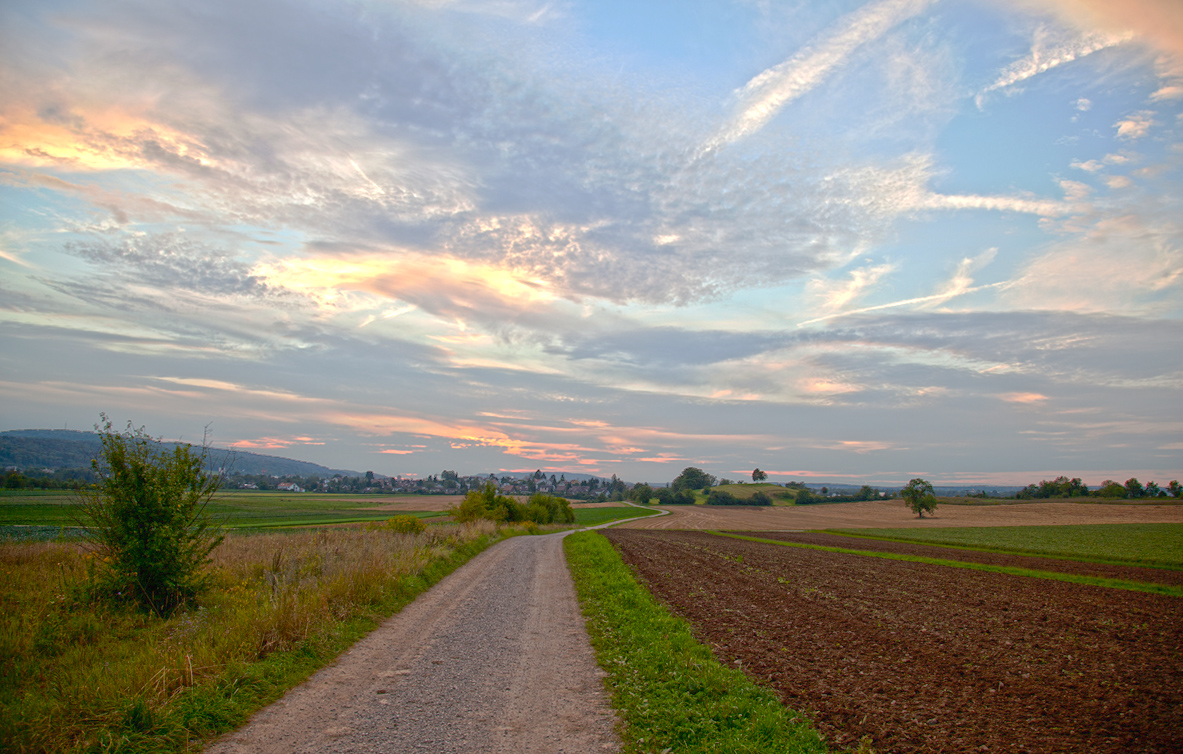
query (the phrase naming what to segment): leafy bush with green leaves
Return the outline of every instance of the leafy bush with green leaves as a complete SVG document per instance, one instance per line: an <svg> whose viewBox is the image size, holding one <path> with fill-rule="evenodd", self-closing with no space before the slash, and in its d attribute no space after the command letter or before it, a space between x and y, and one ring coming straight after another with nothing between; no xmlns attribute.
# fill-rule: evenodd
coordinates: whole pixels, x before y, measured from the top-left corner
<svg viewBox="0 0 1183 754"><path fill-rule="evenodd" d="M659 488L654 492L654 496L657 500L657 504L662 505L673 505L678 504L693 505L696 501L695 495L691 492L687 490L674 491L669 488Z"/></svg>
<svg viewBox="0 0 1183 754"><path fill-rule="evenodd" d="M367 530L374 531L382 529L391 531L395 533L410 534L417 534L422 533L426 530L426 525L422 520L415 516L407 515L399 515L382 522L371 523L366 526Z"/></svg>
<svg viewBox="0 0 1183 754"><path fill-rule="evenodd" d="M461 523L482 519L510 523L528 521L538 524L563 523L575 523L575 513L566 499L541 493L535 493L525 505L511 497L498 494L495 486L490 481L482 489L470 491L459 505L449 510L454 520Z"/></svg>
<svg viewBox="0 0 1183 754"><path fill-rule="evenodd" d="M113 431L111 421L103 414L100 428L101 458L91 461L99 482L93 487L80 492L79 523L90 528L90 541L97 551L99 566L92 583L98 595L134 600L162 617L195 600L208 584L209 553L222 541L223 535L206 511L206 505L219 487L221 478L206 471L207 446L195 451L191 445L178 445L170 451L141 428L134 428L130 422L124 432Z"/></svg>

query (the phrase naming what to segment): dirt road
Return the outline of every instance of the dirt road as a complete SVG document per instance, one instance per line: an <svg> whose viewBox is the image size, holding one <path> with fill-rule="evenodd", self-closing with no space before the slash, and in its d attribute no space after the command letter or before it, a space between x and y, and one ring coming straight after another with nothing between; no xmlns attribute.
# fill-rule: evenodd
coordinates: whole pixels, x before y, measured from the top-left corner
<svg viewBox="0 0 1183 754"><path fill-rule="evenodd" d="M206 749L213 754L331 752L401 754L405 752L589 753L619 751L620 743L590 646L561 547L562 534L517 537L493 546L430 590L313 678L255 716L249 724Z"/></svg>
<svg viewBox="0 0 1183 754"><path fill-rule="evenodd" d="M1127 505L1044 502L1007 505L939 505L934 515L919 519L899 500L778 507L666 506L672 515L623 523L621 528L708 530L809 530L831 528L908 528L941 527L1020 526L1071 524L1159 523L1183 523L1183 505Z"/></svg>

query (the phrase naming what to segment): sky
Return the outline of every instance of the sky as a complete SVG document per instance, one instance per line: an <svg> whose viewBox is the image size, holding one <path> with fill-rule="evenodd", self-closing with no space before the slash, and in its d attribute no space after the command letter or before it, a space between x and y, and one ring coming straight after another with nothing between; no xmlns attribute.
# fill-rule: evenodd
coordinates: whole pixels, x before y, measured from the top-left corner
<svg viewBox="0 0 1183 754"><path fill-rule="evenodd" d="M753 0L253 0L9 0L0 5L0 428L93 428L101 412L158 436L213 444L394 476L543 470L666 483L689 465L736 480L761 467L773 482L1026 484L1066 473L1089 482L1183 478L1183 5L1174 0L887 0L826 2Z"/></svg>

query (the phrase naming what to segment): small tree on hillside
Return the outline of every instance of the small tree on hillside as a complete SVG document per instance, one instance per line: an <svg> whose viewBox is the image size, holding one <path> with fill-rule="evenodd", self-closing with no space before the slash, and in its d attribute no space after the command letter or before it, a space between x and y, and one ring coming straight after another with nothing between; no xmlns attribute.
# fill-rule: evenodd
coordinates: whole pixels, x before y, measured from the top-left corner
<svg viewBox="0 0 1183 754"><path fill-rule="evenodd" d="M125 432L115 432L105 414L102 426L96 426L101 440L101 458L91 461L99 484L80 493L80 519L90 530L91 540L104 565L98 579L99 589L109 595L134 599L163 617L193 600L207 586L209 554L224 538L206 511L206 506L223 479L206 471L208 446L196 451L189 445L178 445L171 450L129 422Z"/></svg>
<svg viewBox="0 0 1183 754"><path fill-rule="evenodd" d="M767 473L763 471L757 467L753 471L751 475L754 482L759 482L767 480Z"/></svg>
<svg viewBox="0 0 1183 754"><path fill-rule="evenodd" d="M701 469L694 467L686 467L681 473L672 483L670 487L674 492L703 489L711 487L715 485L716 479L713 475L708 474Z"/></svg>
<svg viewBox="0 0 1183 754"><path fill-rule="evenodd" d="M910 509L922 519L924 511L934 512L937 504L933 486L928 482L920 478L914 478L902 489L900 494Z"/></svg>

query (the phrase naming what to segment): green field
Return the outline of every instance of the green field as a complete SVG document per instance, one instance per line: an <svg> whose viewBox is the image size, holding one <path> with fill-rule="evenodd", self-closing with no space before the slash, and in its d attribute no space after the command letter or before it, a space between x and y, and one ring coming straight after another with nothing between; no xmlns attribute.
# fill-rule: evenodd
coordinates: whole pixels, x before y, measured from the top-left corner
<svg viewBox="0 0 1183 754"><path fill-rule="evenodd" d="M368 500L362 495L248 492L219 492L206 508L213 518L229 528L266 528L278 526L302 526L383 520L393 516L395 512L366 510L389 501L390 497ZM7 493L0 496L0 525L68 526L74 523L75 496L68 492L34 495L22 491L18 494ZM413 513L400 511L396 514L427 516L441 515L433 512Z"/></svg>
<svg viewBox="0 0 1183 754"><path fill-rule="evenodd" d="M834 530L830 532L849 536L922 543L991 551L1038 555L1106 563L1147 565L1183 570L1183 524L1093 524L1086 525L1028 526L963 528Z"/></svg>
<svg viewBox="0 0 1183 754"><path fill-rule="evenodd" d="M741 500L747 500L759 491L763 491L772 498L774 505L794 505L797 490L789 489L772 483L745 483L743 484L718 485L707 490L700 490L695 492L698 502L705 503L707 493L711 490L718 490L728 493Z"/></svg>
<svg viewBox="0 0 1183 754"><path fill-rule="evenodd" d="M657 515L659 511L642 509L629 506L621 507L589 508L576 508L576 525L585 527L594 526L612 521L650 515Z"/></svg>
<svg viewBox="0 0 1183 754"><path fill-rule="evenodd" d="M376 511L368 509L390 502L391 496L370 498L354 494L314 494L228 491L219 493L209 504L208 510L215 520L232 529L268 529L278 527L316 526L385 520L395 515L413 515L425 518L445 515L440 512ZM32 534L11 527L37 527L35 539L55 538L66 527L74 527L75 497L69 492L17 492L0 492L0 538L29 538L24 534ZM625 518L646 515L647 511L627 506L607 508L576 508L576 523L581 526L591 526ZM426 508L430 499L419 496L404 496L401 500L423 500Z"/></svg>

